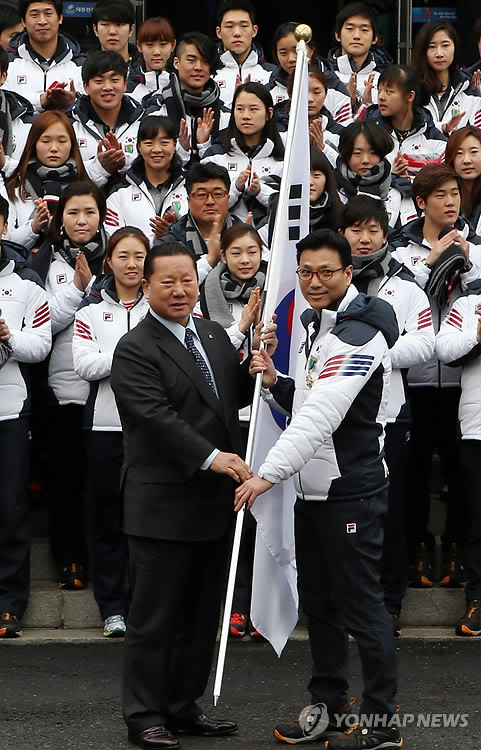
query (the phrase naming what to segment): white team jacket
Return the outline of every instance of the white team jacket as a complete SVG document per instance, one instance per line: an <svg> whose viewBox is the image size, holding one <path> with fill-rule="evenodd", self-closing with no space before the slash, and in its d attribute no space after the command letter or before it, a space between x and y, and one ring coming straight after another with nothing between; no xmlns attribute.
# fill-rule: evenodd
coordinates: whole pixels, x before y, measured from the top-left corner
<svg viewBox="0 0 481 750"><path fill-rule="evenodd" d="M90 391L86 406L87 422L93 431L121 431L121 425L113 392L110 385L110 374L114 350L121 337L142 320L149 308L147 299L143 296L136 305L129 310L111 296L106 289L92 292L75 315L75 324L72 342L73 364L76 374L90 385Z"/></svg>
<svg viewBox="0 0 481 750"><path fill-rule="evenodd" d="M343 497L364 495L363 482L371 492L381 488L387 479L387 469L381 459L391 367L388 345L382 331L369 326L368 333L362 328L362 335L353 340L352 335L332 334L339 314L351 307L354 300L369 300L351 285L337 311L322 310L320 332L314 340L307 362L304 347L299 349L295 377L295 386L291 421L265 459L257 474L274 484L293 476L297 495L307 500L334 500L338 493ZM358 409L350 409L364 387L377 395L368 405L366 397ZM364 424L363 432L357 417L362 411ZM350 440L338 436L347 430L351 436ZM308 338L313 333L312 322L307 331ZM386 307L374 299L375 308Z"/></svg>
<svg viewBox="0 0 481 750"><path fill-rule="evenodd" d="M46 280L46 287L49 297L52 321L52 332L55 336L49 366L48 381L60 405L71 403L84 405L88 396L88 384L75 373L73 366L72 348L73 324L76 311L94 281L94 276L86 292L81 291L73 284L74 270L60 255L54 251L52 260Z"/></svg>
<svg viewBox="0 0 481 750"><path fill-rule="evenodd" d="M383 276L376 296L384 300L392 306L396 315L399 331L399 338L389 351L392 365L392 370L389 396L387 406L387 422L394 422L406 400L404 385L401 371L428 361L433 356L435 345L435 337L428 297L412 278L408 277L403 266L399 266L393 276Z"/></svg>
<svg viewBox="0 0 481 750"><path fill-rule="evenodd" d="M396 248L392 253L393 257L406 266L414 275L419 286L424 290L430 275L430 270L421 262L429 255L431 247L421 236L416 242L412 231L411 236L401 245L402 240L396 241ZM469 243L469 256L473 266L471 270L460 275L460 284L454 287L452 291L449 305L442 309L439 308L435 299L430 299L430 303L435 333L439 331L442 322L462 293L468 290L468 285L480 279L481 255L481 246ZM410 368L408 376L409 384L414 386L418 385L447 386L459 385L459 370L443 367L439 368L436 354L423 364ZM465 222L461 232L465 238L469 233L469 225ZM416 220L412 225L421 227L422 220Z"/></svg>
<svg viewBox="0 0 481 750"><path fill-rule="evenodd" d="M69 47L59 61L52 60L49 68L46 72L31 56L25 43L18 45L17 56L12 59L9 64L6 88L23 96L29 100L37 113L43 112L43 108L40 103L40 96L56 81L61 83L73 81L74 86L77 93L84 94L84 89L81 72L80 60L74 61L74 51Z"/></svg>
<svg viewBox="0 0 481 750"><path fill-rule="evenodd" d="M219 144L215 144L204 153L201 162L212 162L226 168L231 179L231 185L229 199L229 208L243 221L247 219L248 209L244 197L244 193L237 190L235 183L241 172L251 165L251 176L255 172L260 179L260 191L256 197L258 202L267 210L269 203L269 198L278 192L265 183L262 179L271 175L282 176L283 161L276 161L271 155L273 148L273 143L269 138L252 160L241 150L235 139L231 139L231 153L225 153L223 147Z"/></svg>
<svg viewBox="0 0 481 750"><path fill-rule="evenodd" d="M0 421L16 419L22 414L29 391L18 363L36 363L44 360L50 350L52 341L49 305L47 295L44 289L32 280L22 278L15 271L15 261L9 260L0 271L0 317L4 318L11 332L9 342L13 351L12 356L0 370Z"/></svg>
<svg viewBox="0 0 481 750"><path fill-rule="evenodd" d="M84 162L85 168L91 180L101 187L107 182L111 175L103 168L98 159L97 152L99 142L103 136L94 121L86 117L85 103L86 97L81 97L74 106L70 113L74 130L77 137L80 153ZM125 156L125 164L122 173L129 169L137 154L136 144L137 140L137 134L141 119L144 113L142 107L131 97L124 95L124 99L128 99L132 106L131 119L115 127L113 132L120 144Z"/></svg>
<svg viewBox="0 0 481 750"><path fill-rule="evenodd" d="M150 226L150 220L156 216L155 205L145 182L131 168L125 175L125 182L118 184L110 194L107 200L107 211L105 225L108 232L112 233L117 229L124 226L134 226L142 230L152 244L155 239L154 234ZM165 197L160 212L161 216L168 208L172 207L178 217L188 213L188 199L183 178L181 181L175 181L172 188Z"/></svg>
<svg viewBox="0 0 481 750"><path fill-rule="evenodd" d="M459 417L462 439L467 440L481 440L481 346L476 339L478 317L475 313L476 306L481 304L481 293L464 296L458 298L445 318L436 337L436 349L439 359L447 364L464 358L462 373L461 378L461 386L462 390L459 406Z"/></svg>
<svg viewBox="0 0 481 750"><path fill-rule="evenodd" d="M223 52L220 56L223 67L218 70L214 78L218 85L221 92L221 96L222 100L227 107L231 109L233 97L236 89L236 78L239 74L242 83L246 82L247 77L250 76L250 82L254 82L266 85L268 82L274 66L259 63L259 56L256 49L252 49L244 62L240 65L229 50Z"/></svg>

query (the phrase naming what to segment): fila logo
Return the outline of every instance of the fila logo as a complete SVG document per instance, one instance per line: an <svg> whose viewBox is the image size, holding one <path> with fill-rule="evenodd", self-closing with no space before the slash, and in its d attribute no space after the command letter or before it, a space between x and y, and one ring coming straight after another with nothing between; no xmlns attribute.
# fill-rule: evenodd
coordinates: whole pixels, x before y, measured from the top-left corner
<svg viewBox="0 0 481 750"><path fill-rule="evenodd" d="M132 195L132 201L140 201L141 199L141 195L140 193L136 193Z"/></svg>
<svg viewBox="0 0 481 750"><path fill-rule="evenodd" d="M67 283L67 277L65 273L61 273L63 274L57 274L56 278L57 284Z"/></svg>
<svg viewBox="0 0 481 750"><path fill-rule="evenodd" d="M87 140L84 138L79 138L78 140L78 144L80 148L86 148L87 146Z"/></svg>
<svg viewBox="0 0 481 750"><path fill-rule="evenodd" d="M106 322L113 322L113 314L110 312L104 312L103 315L103 320Z"/></svg>
<svg viewBox="0 0 481 750"><path fill-rule="evenodd" d="M357 533L357 527L356 523L347 523L346 526L346 533L349 534L353 534Z"/></svg>
<svg viewBox="0 0 481 750"><path fill-rule="evenodd" d="M237 163L229 163L228 166L228 171L237 171L238 166Z"/></svg>
<svg viewBox="0 0 481 750"><path fill-rule="evenodd" d="M415 265L419 262L421 261L420 255L412 258L412 264Z"/></svg>
<svg viewBox="0 0 481 750"><path fill-rule="evenodd" d="M283 96L277 96L276 99L276 103L280 103L284 101L285 99L285 97Z"/></svg>
<svg viewBox="0 0 481 750"><path fill-rule="evenodd" d="M221 80L217 81L217 83L220 88L222 88L226 87L226 83L225 80Z"/></svg>
<svg viewBox="0 0 481 750"><path fill-rule="evenodd" d="M27 77L24 75L18 75L17 78L17 84L26 84L27 82Z"/></svg>

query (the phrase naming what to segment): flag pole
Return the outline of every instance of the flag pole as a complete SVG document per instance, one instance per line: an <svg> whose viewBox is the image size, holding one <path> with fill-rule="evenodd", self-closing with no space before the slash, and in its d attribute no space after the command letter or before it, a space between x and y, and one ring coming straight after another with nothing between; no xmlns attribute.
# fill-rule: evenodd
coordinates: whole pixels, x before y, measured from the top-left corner
<svg viewBox="0 0 481 750"><path fill-rule="evenodd" d="M237 514L225 600L213 693L213 702L215 707L220 697L224 670L231 613L245 510L245 506ZM281 251L275 252L275 248L282 247L283 239L278 221L276 220L273 233L271 258L268 265L263 308L263 318L271 321L277 304L277 295L282 264ZM291 112L297 112L300 93L301 78L307 58L307 43L312 37L312 30L307 24L299 24L294 31L297 41L297 55L291 104ZM250 421L245 460L250 467L253 457L255 436L260 404L262 381L262 372L256 378ZM282 216L288 209L290 178L290 163L286 157L280 187L277 217ZM289 119L286 147L286 156L291 153L296 123L294 118Z"/></svg>

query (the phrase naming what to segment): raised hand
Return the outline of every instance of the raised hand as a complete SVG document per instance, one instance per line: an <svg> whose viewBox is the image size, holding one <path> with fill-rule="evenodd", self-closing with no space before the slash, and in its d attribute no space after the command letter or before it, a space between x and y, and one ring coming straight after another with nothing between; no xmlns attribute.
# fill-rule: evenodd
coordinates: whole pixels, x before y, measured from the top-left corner
<svg viewBox="0 0 481 750"><path fill-rule="evenodd" d="M214 113L212 108L204 108L203 113L203 117L197 119L197 125L196 138L198 144L202 144L206 143L209 139L211 135L214 125Z"/></svg>
<svg viewBox="0 0 481 750"><path fill-rule="evenodd" d="M322 122L321 118L317 118L310 123L309 128L310 143L315 146L322 151L324 148L324 139L322 127Z"/></svg>
<svg viewBox="0 0 481 750"><path fill-rule="evenodd" d="M212 268L216 266L221 257L220 238L220 234L222 230L223 222L223 217L218 214L212 223L211 230L209 237L207 259L209 264Z"/></svg>
<svg viewBox="0 0 481 750"><path fill-rule="evenodd" d="M449 121L442 126L442 129L445 134L448 135L454 130L455 130L461 121L464 116L465 116L466 112L460 112L452 117Z"/></svg>
<svg viewBox="0 0 481 750"><path fill-rule="evenodd" d="M364 86L364 90L362 96L362 102L369 105L373 103L372 98L372 90L374 86L375 73L373 71L368 77L368 78L365 82Z"/></svg>
<svg viewBox="0 0 481 750"><path fill-rule="evenodd" d="M184 151L189 152L191 148L191 138L187 124L184 118L181 118L179 126L179 133L178 140L180 144Z"/></svg>
<svg viewBox="0 0 481 750"><path fill-rule="evenodd" d="M75 286L81 291L85 291L93 276L84 253L79 252L76 259L75 272L73 281Z"/></svg>
<svg viewBox="0 0 481 750"><path fill-rule="evenodd" d="M248 302L244 306L241 318L238 325L240 332L245 334L249 329L257 320L260 308L260 288L257 287L251 291Z"/></svg>
<svg viewBox="0 0 481 750"><path fill-rule="evenodd" d="M37 199L34 201L36 208L31 227L33 232L37 235L47 230L50 222L50 215L47 202L42 199Z"/></svg>

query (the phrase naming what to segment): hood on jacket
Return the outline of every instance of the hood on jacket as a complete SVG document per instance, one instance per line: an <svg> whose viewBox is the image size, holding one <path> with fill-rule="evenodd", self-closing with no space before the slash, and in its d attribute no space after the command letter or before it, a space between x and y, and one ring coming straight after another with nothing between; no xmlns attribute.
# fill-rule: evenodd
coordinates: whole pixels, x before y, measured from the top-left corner
<svg viewBox="0 0 481 750"><path fill-rule="evenodd" d="M257 63L265 66L267 70L274 69L274 65L266 62L264 52L262 48L255 38L254 38L251 45L251 49L246 59L247 60L250 54L253 52L257 55ZM225 50L221 39L217 39L216 46L219 56L229 53L232 59L232 61L236 66L241 67L236 57L235 53L229 50ZM224 64L228 64L227 60L223 60Z"/></svg>
<svg viewBox="0 0 481 750"><path fill-rule="evenodd" d="M33 122L34 116L34 111L32 105L29 100L19 94L3 89L2 89L9 107L11 119L13 121L19 118L23 118L28 121Z"/></svg>
<svg viewBox="0 0 481 750"><path fill-rule="evenodd" d="M393 59L386 50L372 46L360 71L369 64L374 63L374 69L379 72L383 70L387 67L393 64ZM337 62L337 58L342 56L342 49L340 44L330 49L328 53L328 60L335 71L338 67Z"/></svg>
<svg viewBox="0 0 481 750"><path fill-rule="evenodd" d="M423 107L415 107L413 110L413 120L412 127L408 130L418 132L423 128L434 127L434 122L431 113ZM392 123L392 118L387 116L382 115L378 105L370 105L365 112L364 119L369 120L373 120L377 122L383 127L390 132L394 129ZM435 131L440 140L448 140L446 136L438 130Z"/></svg>
<svg viewBox="0 0 481 750"><path fill-rule="evenodd" d="M79 43L72 37L63 31L58 33L58 47L54 57L55 62L60 62L71 50L73 58L83 58ZM19 56L19 48L23 45L28 45L28 33L25 31L14 36L10 41L8 48L11 60Z"/></svg>
<svg viewBox="0 0 481 750"><path fill-rule="evenodd" d="M99 119L98 115L93 108L88 95L84 94L79 96L72 106L67 112L68 115L75 115L85 127L90 120L102 124ZM127 94L123 94L122 103L118 119L116 126L124 124L131 124L141 117L143 113L143 108L137 101Z"/></svg>
<svg viewBox="0 0 481 750"><path fill-rule="evenodd" d="M359 293L352 301L345 310L339 312L337 317L336 328L346 321L351 320L355 320L371 326L381 332L386 340L388 347L391 348L396 342L399 336L399 330L394 309L389 303L377 297L367 295Z"/></svg>
<svg viewBox="0 0 481 750"><path fill-rule="evenodd" d="M344 322L348 320L356 320L366 324L380 331L385 337L388 347L392 348L399 336L399 332L396 315L392 306L383 300L376 297L366 295L362 293L358 293L343 311L337 314L336 324L333 331ZM307 309L301 315L301 322L305 329L313 322L317 314L315 310L311 309Z"/></svg>
<svg viewBox="0 0 481 750"><path fill-rule="evenodd" d="M32 281L44 289L44 282L37 273L30 267L31 263L31 259L27 250L22 246L8 240L2 240L0 244L0 270L2 270L9 264L13 262L12 272L17 273L22 279Z"/></svg>
<svg viewBox="0 0 481 750"><path fill-rule="evenodd" d="M424 217L420 217L410 222L403 227L390 238L390 243L394 249L405 246L409 241L419 245L423 244L423 237ZM481 244L481 239L474 231L469 223L461 216L459 216L453 226L459 231L463 231L467 227L469 232L466 236L467 241L477 245Z"/></svg>

